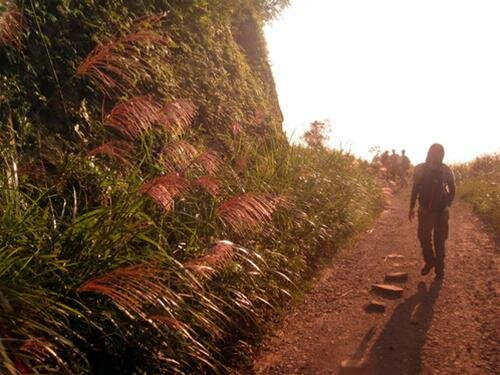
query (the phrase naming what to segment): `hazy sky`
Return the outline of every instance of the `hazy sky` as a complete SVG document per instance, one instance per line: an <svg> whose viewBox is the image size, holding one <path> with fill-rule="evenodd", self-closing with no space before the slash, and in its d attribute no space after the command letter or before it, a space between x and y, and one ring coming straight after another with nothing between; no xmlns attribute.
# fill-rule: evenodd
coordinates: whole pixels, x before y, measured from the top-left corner
<svg viewBox="0 0 500 375"><path fill-rule="evenodd" d="M300 136L312 120L330 119L333 130L331 144L336 147L340 144L358 155L368 156L368 148L378 145L384 149L405 148L413 162L423 161L429 144L441 141L447 150L446 161L466 161L482 153L500 151L500 0L292 0L292 4L279 19L266 28L270 57L285 119L285 128L288 134Z"/></svg>

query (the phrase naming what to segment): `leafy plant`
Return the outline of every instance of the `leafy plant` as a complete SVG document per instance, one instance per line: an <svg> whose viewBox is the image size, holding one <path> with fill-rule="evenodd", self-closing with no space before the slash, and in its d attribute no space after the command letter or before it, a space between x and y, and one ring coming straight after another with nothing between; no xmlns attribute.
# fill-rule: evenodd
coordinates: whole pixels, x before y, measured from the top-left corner
<svg viewBox="0 0 500 375"><path fill-rule="evenodd" d="M476 212L490 225L496 238L500 240L500 188L499 184L500 178L500 155L494 154L481 156L469 163L455 166L454 170L457 177L459 195L471 204Z"/></svg>

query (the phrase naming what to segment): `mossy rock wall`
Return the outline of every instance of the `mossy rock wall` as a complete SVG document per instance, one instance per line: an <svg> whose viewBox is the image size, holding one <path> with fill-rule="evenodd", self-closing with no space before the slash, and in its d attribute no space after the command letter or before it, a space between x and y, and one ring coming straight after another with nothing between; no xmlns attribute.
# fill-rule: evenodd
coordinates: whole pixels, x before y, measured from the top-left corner
<svg viewBox="0 0 500 375"><path fill-rule="evenodd" d="M86 78L74 75L78 66L94 47L126 32L133 20L149 15L166 13L161 28L168 41L168 53L156 76L138 84L138 93L154 95L165 100L186 98L194 102L198 109L198 116L194 126L196 136L221 151L227 150L229 137L235 124L254 139L256 135L260 138L284 140L281 128L282 118L270 69L262 27L266 17L266 2L245 0L217 1L185 0L180 1L148 0L141 1L109 0L102 1L30 0L6 4L22 12L24 35L19 46L0 46L0 125L4 134L7 127L15 131L17 144L20 149L30 149L35 157L39 157L39 150L45 148L43 140L55 142L65 151L74 151L82 147L80 138L75 132L75 127L89 135L90 139L99 137L98 123L115 98L106 100ZM135 93L121 93L122 99Z"/></svg>

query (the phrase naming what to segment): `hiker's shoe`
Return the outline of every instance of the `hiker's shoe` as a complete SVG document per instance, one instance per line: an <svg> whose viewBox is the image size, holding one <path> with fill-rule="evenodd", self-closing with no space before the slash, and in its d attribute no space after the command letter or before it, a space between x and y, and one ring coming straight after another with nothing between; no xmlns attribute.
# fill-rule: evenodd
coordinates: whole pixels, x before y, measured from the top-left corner
<svg viewBox="0 0 500 375"><path fill-rule="evenodd" d="M421 275L425 276L425 275L429 274L429 273L433 267L435 265L427 263L426 263L424 267L421 270Z"/></svg>

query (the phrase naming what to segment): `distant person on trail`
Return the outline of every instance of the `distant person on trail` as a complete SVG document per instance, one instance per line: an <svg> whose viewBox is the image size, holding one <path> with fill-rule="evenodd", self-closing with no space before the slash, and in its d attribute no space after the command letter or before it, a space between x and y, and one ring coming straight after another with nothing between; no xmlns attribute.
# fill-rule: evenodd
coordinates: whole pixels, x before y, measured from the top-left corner
<svg viewBox="0 0 500 375"><path fill-rule="evenodd" d="M401 154L399 166L399 176L401 183L402 186L406 187L407 185L407 177L409 169L411 165L410 159L406 156L406 155L404 148L401 152Z"/></svg>
<svg viewBox="0 0 500 375"><path fill-rule="evenodd" d="M389 157L389 176L391 180L395 181L397 176L399 175L398 170L399 170L400 158L398 154L396 153L394 149L392 149L392 153Z"/></svg>
<svg viewBox="0 0 500 375"><path fill-rule="evenodd" d="M385 150L380 157L380 162L382 166L385 178L388 179L389 163L389 151Z"/></svg>
<svg viewBox="0 0 500 375"><path fill-rule="evenodd" d="M437 143L432 145L429 149L425 163L420 164L415 167L409 214L409 218L411 222L415 215L415 205L418 197L419 204L418 215L418 237L422 248L425 264L421 271L421 275L427 275L434 266L437 280L442 279L444 274L445 242L448 236L448 230L449 208L455 196L455 182L452 170L443 163L444 153L444 147Z"/></svg>
<svg viewBox="0 0 500 375"><path fill-rule="evenodd" d="M386 149L386 151L384 151L380 157L380 161L383 167L387 168L388 166L389 157L389 153Z"/></svg>

